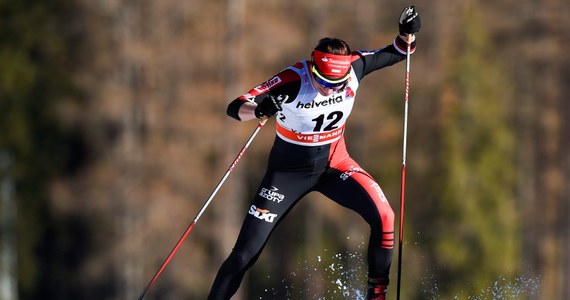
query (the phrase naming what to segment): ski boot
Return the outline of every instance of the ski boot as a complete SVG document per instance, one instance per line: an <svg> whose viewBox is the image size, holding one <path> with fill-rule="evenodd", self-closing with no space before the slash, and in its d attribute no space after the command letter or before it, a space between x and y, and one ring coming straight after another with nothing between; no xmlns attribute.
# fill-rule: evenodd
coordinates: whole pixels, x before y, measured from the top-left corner
<svg viewBox="0 0 570 300"><path fill-rule="evenodd" d="M368 286L367 299L370 300L384 300L386 299L387 287L389 280L385 278L369 278L368 282Z"/></svg>

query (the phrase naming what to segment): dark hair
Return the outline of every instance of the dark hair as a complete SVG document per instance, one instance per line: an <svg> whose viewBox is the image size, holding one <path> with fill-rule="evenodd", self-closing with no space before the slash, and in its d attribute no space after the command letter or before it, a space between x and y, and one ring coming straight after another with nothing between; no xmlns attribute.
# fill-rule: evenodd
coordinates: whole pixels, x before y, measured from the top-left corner
<svg viewBox="0 0 570 300"><path fill-rule="evenodd" d="M336 38L325 37L320 40L314 50L316 50L327 53L338 55L349 55L351 52L349 45L344 41L340 39Z"/></svg>

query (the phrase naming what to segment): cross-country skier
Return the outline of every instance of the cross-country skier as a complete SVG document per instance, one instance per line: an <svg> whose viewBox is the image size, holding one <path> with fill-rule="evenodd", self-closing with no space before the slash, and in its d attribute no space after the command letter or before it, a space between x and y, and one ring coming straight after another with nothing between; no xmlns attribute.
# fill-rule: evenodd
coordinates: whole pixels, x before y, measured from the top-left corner
<svg viewBox="0 0 570 300"><path fill-rule="evenodd" d="M415 34L421 27L420 17L414 7L410 6L404 9L399 18L399 34L390 45L377 50L352 52L345 41L335 38L324 38L320 40L312 53L310 61L301 61L283 70L273 77L232 101L227 108L227 115L242 121L276 116L276 137L269 157L267 170L249 208L234 248L220 269L211 289L208 299L230 299L238 289L245 273L259 257L271 233L300 199L311 191L318 191L339 204L356 212L369 224L371 229L368 247L368 299L385 299L394 245L394 213L378 183L350 157L346 149L344 137L345 123L352 110L357 90L364 77L372 72L406 59L407 42L411 42L411 52L415 51Z"/></svg>

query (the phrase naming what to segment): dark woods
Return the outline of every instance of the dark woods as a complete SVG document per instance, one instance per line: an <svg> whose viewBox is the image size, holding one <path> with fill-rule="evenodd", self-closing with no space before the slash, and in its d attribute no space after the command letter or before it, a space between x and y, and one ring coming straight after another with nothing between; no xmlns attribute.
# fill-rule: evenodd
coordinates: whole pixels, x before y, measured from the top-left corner
<svg viewBox="0 0 570 300"><path fill-rule="evenodd" d="M397 33L397 17L406 3L364 0L356 3L336 1L266 3L258 1L59 1L0 1L0 215L2 222L0 241L0 283L12 287L1 294L3 299L134 299L140 294L253 129L255 123L238 123L224 115L228 101L299 59L308 58L317 40L324 36L338 36L348 41L353 49L374 49L389 44ZM473 297L502 280L513 283L538 278L538 284L521 294L531 299L562 299L570 297L570 289L559 277L570 278L568 204L570 168L568 84L570 62L562 50L568 48L569 20L563 16L562 1L524 2L502 1L437 1L416 5L423 17L417 52L412 56L406 204L406 241L403 294L405 299ZM340 297L327 279L336 253L364 253L366 225L317 194L311 194L287 217L293 219L278 229L238 295L242 299L273 299L289 293L292 299ZM147 298L151 299L204 299L222 259L229 253L252 194L263 171L274 127L270 120ZM398 208L404 66L399 65L365 78L347 132L347 141L354 156L378 179L394 208ZM310 274L300 266L304 262L325 266ZM351 285L365 284L357 279Z"/></svg>

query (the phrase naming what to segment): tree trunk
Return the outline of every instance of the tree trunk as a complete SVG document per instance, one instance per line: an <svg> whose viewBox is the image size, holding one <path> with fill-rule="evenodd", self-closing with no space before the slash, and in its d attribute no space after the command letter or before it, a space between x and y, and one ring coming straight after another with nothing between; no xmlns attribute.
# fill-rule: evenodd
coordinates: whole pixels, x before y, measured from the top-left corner
<svg viewBox="0 0 570 300"><path fill-rule="evenodd" d="M16 261L17 263L16 234L16 206L14 192L14 183L11 177L11 160L10 155L6 152L1 151L0 154L0 299L9 300L14 300L18 299Z"/></svg>

